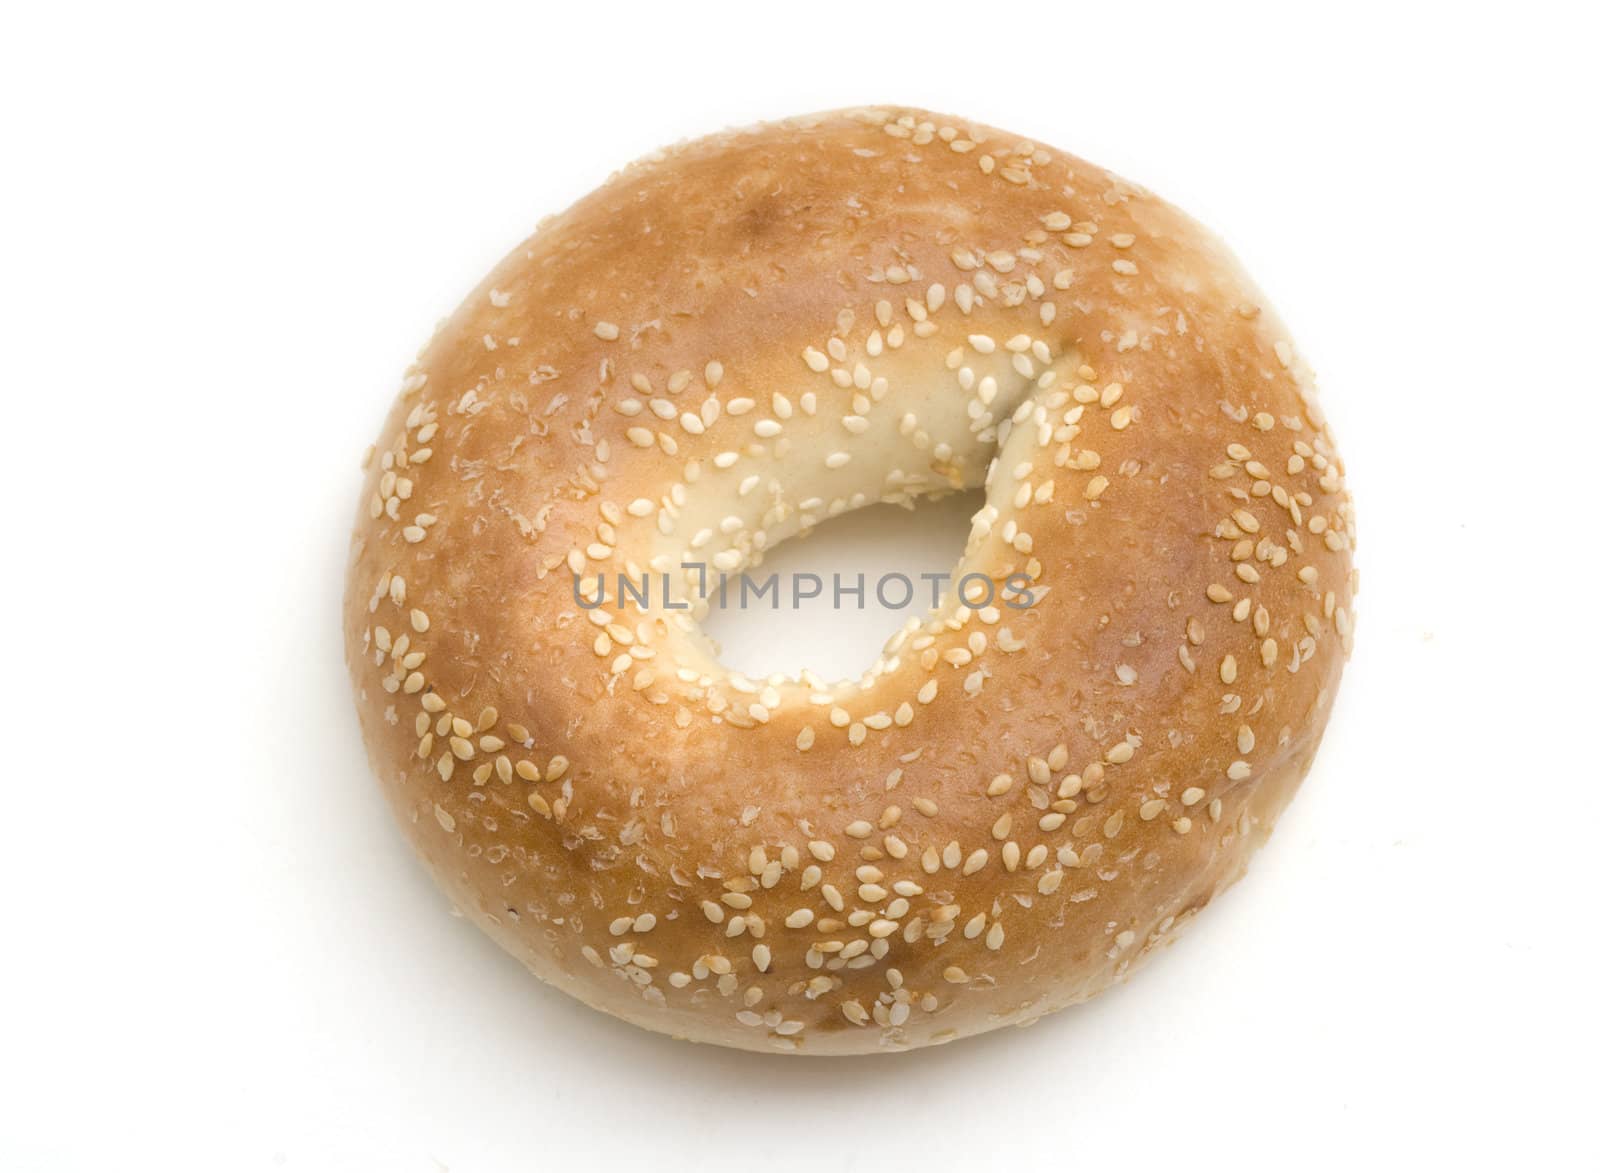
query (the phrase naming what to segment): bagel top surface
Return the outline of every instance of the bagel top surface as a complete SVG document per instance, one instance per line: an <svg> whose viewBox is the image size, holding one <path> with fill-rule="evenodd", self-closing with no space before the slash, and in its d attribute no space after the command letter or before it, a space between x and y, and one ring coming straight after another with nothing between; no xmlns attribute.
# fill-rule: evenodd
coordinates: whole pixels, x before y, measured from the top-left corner
<svg viewBox="0 0 1600 1173"><path fill-rule="evenodd" d="M1238 874L1311 762L1350 643L1354 523L1340 462L1290 338L1219 242L1169 204L1081 160L960 119L898 109L838 112L725 133L663 151L622 171L515 250L442 326L406 377L367 470L344 607L348 657L371 761L413 844L459 907L538 975L590 1004L655 1030L730 1046L821 1054L901 1049L1034 1019L1116 981ZM981 486L986 495L956 575L1027 576L1032 606L1009 594L975 611L954 598L904 626L860 680L749 679L720 665L692 612L617 601L617 579L671 575L682 600L693 563L736 574L776 543L836 513L874 502Z"/></svg>

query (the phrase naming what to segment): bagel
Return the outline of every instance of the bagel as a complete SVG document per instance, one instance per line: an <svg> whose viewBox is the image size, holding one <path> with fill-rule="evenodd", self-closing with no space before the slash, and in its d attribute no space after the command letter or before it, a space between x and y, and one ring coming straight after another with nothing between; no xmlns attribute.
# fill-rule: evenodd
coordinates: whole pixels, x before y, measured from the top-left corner
<svg viewBox="0 0 1600 1173"><path fill-rule="evenodd" d="M1224 247L1174 207L1098 167L1007 133L919 110L869 109L823 114L719 134L661 152L618 173L515 250L441 327L406 375L366 469L343 610L348 661L371 764L406 834L451 901L538 977L601 1011L676 1037L760 1051L843 1054L912 1048L1037 1019L1121 980L1241 873L1312 762L1352 639L1354 521L1339 456L1290 337ZM701 627L703 599L686 609L620 598L606 583L658 574L683 598L695 595L688 563L739 575L779 542L859 506L979 487L985 496L956 571L1003 584L995 598L971 607L954 594L903 626L860 679L748 678L724 667Z"/></svg>

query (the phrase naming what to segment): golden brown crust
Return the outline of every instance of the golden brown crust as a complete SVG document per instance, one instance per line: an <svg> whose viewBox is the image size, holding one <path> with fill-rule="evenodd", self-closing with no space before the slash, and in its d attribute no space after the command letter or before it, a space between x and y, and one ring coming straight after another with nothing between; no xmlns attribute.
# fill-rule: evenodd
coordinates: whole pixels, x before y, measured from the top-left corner
<svg viewBox="0 0 1600 1173"><path fill-rule="evenodd" d="M534 973L593 1005L655 1030L732 1046L829 1054L915 1047L1033 1018L1104 989L1238 875L1311 762L1349 645L1354 530L1340 463L1288 338L1220 244L1172 207L1094 166L1003 133L916 110L838 112L709 137L631 166L519 247L443 326L408 376L367 472L344 609L348 654L371 760L408 834L450 897ZM1028 574L1039 586L1033 607L945 608L900 633L861 682L749 681L723 670L684 613L615 606L614 578L697 559L741 570L786 536L859 503L987 483L960 573ZM579 606L573 579L589 594L609 583L608 607Z"/></svg>

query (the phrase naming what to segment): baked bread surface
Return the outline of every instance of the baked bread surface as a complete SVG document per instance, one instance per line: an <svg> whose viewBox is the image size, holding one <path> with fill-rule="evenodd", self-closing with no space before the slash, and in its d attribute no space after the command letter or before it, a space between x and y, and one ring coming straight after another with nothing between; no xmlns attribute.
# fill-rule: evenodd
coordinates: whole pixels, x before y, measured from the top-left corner
<svg viewBox="0 0 1600 1173"><path fill-rule="evenodd" d="M751 1050L831 1054L903 1049L1033 1020L1118 981L1241 873L1312 762L1351 642L1354 523L1339 458L1291 339L1223 246L1188 217L1140 188L1070 155L952 117L891 108L837 112L728 132L672 148L626 168L516 249L442 326L407 375L366 470L343 611L349 664L371 762L408 838L459 909L538 976L590 1005L656 1031ZM976 608L955 601L907 623L861 680L749 679L721 665L691 612L661 607L659 574L684 598L694 562L737 575L778 542L852 507L977 487L986 497L956 575L1026 576L1031 606L1012 591ZM616 604L617 577L655 581L651 607Z"/></svg>

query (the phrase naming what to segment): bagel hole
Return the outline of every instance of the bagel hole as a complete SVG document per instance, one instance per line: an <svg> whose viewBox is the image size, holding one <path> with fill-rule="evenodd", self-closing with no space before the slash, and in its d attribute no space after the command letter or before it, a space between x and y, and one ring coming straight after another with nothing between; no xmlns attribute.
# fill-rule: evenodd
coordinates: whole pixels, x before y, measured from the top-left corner
<svg viewBox="0 0 1600 1173"><path fill-rule="evenodd" d="M984 505L984 492L976 490L917 500L915 508L878 503L823 521L808 534L785 541L770 550L761 565L741 575L728 577L723 591L713 579L702 631L718 645L722 664L755 679L780 674L793 678L806 669L827 681L857 678L871 668L887 641L913 617L925 616L934 609L936 584L922 576L950 576L962 556L972 528L972 518ZM820 594L805 598L815 584L803 575L820 579ZM946 599L953 585L948 577L937 588ZM776 588L765 585L775 577Z"/></svg>

